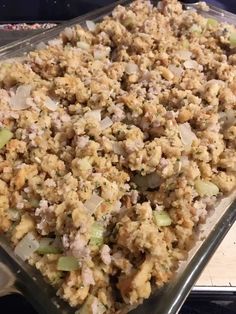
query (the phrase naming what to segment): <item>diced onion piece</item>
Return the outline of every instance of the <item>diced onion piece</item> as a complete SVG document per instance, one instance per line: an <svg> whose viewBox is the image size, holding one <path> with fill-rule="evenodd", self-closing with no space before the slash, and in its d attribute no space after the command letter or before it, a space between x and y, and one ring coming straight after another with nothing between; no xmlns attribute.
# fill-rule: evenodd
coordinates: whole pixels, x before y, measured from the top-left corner
<svg viewBox="0 0 236 314"><path fill-rule="evenodd" d="M212 182L198 179L198 180L195 181L195 188L199 195L202 196L213 196L218 195L219 191L219 188L213 183Z"/></svg>
<svg viewBox="0 0 236 314"><path fill-rule="evenodd" d="M13 110L21 110L26 109L31 106L27 104L26 105L26 101L29 96L30 96L31 90L32 89L31 85L22 85L18 87L15 94L10 100L10 105Z"/></svg>
<svg viewBox="0 0 236 314"><path fill-rule="evenodd" d="M182 74L184 70L183 69L181 66L177 66L173 64L170 64L168 67L169 70L173 73L175 77L180 77Z"/></svg>
<svg viewBox="0 0 236 314"><path fill-rule="evenodd" d="M165 8L164 7L163 1L158 1L157 5L157 9L161 11Z"/></svg>
<svg viewBox="0 0 236 314"><path fill-rule="evenodd" d="M8 211L9 216L11 221L19 221L20 219L20 214L19 210L18 210L15 208L9 208Z"/></svg>
<svg viewBox="0 0 236 314"><path fill-rule="evenodd" d="M95 297L91 295L89 295L86 300L82 307L77 311L76 310L75 314L86 314L90 313L99 314L104 314L106 311L106 307Z"/></svg>
<svg viewBox="0 0 236 314"><path fill-rule="evenodd" d="M194 24L189 28L189 31L193 33L200 34L202 33L202 27L201 29L200 25Z"/></svg>
<svg viewBox="0 0 236 314"><path fill-rule="evenodd" d="M118 142L114 142L113 145L113 150L115 154L120 155L124 155L125 153L125 151L123 147L122 143Z"/></svg>
<svg viewBox="0 0 236 314"><path fill-rule="evenodd" d="M177 57L178 57L182 60L190 60L191 56L192 56L192 52L188 50L178 50L180 51L176 51L176 53Z"/></svg>
<svg viewBox="0 0 236 314"><path fill-rule="evenodd" d="M195 69L197 70L201 68L201 66L196 62L198 61L192 60L188 60L183 63L183 64L186 69Z"/></svg>
<svg viewBox="0 0 236 314"><path fill-rule="evenodd" d="M108 50L102 49L95 49L93 55L94 53L94 59L97 60L101 60L107 57L109 53Z"/></svg>
<svg viewBox="0 0 236 314"><path fill-rule="evenodd" d="M53 100L49 97L46 97L45 103L44 103L46 108L51 111L56 111L58 107L58 102L57 102Z"/></svg>
<svg viewBox="0 0 236 314"><path fill-rule="evenodd" d="M27 260L39 247L39 242L31 232L27 233L16 246L14 251L16 255L20 257L23 261Z"/></svg>
<svg viewBox="0 0 236 314"><path fill-rule="evenodd" d="M93 118L99 122L101 121L101 110L91 110L93 111L89 111L85 113L85 117L88 118Z"/></svg>
<svg viewBox="0 0 236 314"><path fill-rule="evenodd" d="M40 50L48 48L47 47L47 46L44 42L40 42L40 43L36 45L36 50Z"/></svg>
<svg viewBox="0 0 236 314"><path fill-rule="evenodd" d="M103 225L97 222L94 222L92 226L91 230L90 245L95 246L99 246L103 244L103 236L104 230Z"/></svg>
<svg viewBox="0 0 236 314"><path fill-rule="evenodd" d="M63 42L61 38L56 38L48 41L49 46L59 46L63 45Z"/></svg>
<svg viewBox="0 0 236 314"><path fill-rule="evenodd" d="M77 43L77 47L82 49L83 50L88 51L90 49L90 45L86 42L82 41L78 41Z"/></svg>
<svg viewBox="0 0 236 314"><path fill-rule="evenodd" d="M236 32L232 32L230 35L230 46L232 47L236 47Z"/></svg>
<svg viewBox="0 0 236 314"><path fill-rule="evenodd" d="M128 75L137 74L139 70L138 66L134 63L131 63L131 62L127 64L125 68L125 71Z"/></svg>
<svg viewBox="0 0 236 314"><path fill-rule="evenodd" d="M74 271L80 268L80 266L79 262L76 257L70 256L61 256L58 260L57 266L57 270L62 271Z"/></svg>
<svg viewBox="0 0 236 314"><path fill-rule="evenodd" d="M172 222L172 221L169 215L166 211L162 210L164 211L154 211L153 214L154 223L159 227L170 226Z"/></svg>
<svg viewBox="0 0 236 314"><path fill-rule="evenodd" d="M217 20L212 18L208 18L207 22L207 26L211 26L214 27L218 25L218 21Z"/></svg>
<svg viewBox="0 0 236 314"><path fill-rule="evenodd" d="M121 208L122 203L120 201L116 201L114 204L113 209L114 212L119 212Z"/></svg>
<svg viewBox="0 0 236 314"><path fill-rule="evenodd" d="M13 134L9 129L5 128L4 128L0 130L0 149L2 149L10 140L13 136Z"/></svg>
<svg viewBox="0 0 236 314"><path fill-rule="evenodd" d="M234 125L236 122L236 114L234 110L230 109L229 109L224 112L220 112L219 115L220 122L221 122L226 126L228 127Z"/></svg>
<svg viewBox="0 0 236 314"><path fill-rule="evenodd" d="M190 124L187 121L186 123L180 124L179 127L179 131L182 143L186 146L191 146L193 141L197 139L196 135L192 131Z"/></svg>
<svg viewBox="0 0 236 314"><path fill-rule="evenodd" d="M181 165L181 169L186 168L188 167L190 162L188 157L186 156L181 156L180 159Z"/></svg>
<svg viewBox="0 0 236 314"><path fill-rule="evenodd" d="M87 209L93 213L97 208L104 200L104 199L99 196L98 195L94 193L95 194L92 194L91 198L85 201L84 205Z"/></svg>
<svg viewBox="0 0 236 314"><path fill-rule="evenodd" d="M92 21L90 20L86 20L86 25L89 31L93 32L96 28L96 24Z"/></svg>
<svg viewBox="0 0 236 314"><path fill-rule="evenodd" d="M73 37L73 33L74 33L72 28L71 27L67 27L65 28L63 33L64 33L68 40L71 40Z"/></svg>
<svg viewBox="0 0 236 314"><path fill-rule="evenodd" d="M220 87L225 85L225 82L221 80L216 79L212 79L208 81L207 81L205 85L206 88L212 85L212 84L216 85L216 84L220 86Z"/></svg>
<svg viewBox="0 0 236 314"><path fill-rule="evenodd" d="M102 130L103 130L113 125L113 121L108 117L106 117L101 121L100 125Z"/></svg>
<svg viewBox="0 0 236 314"><path fill-rule="evenodd" d="M134 183L139 187L144 190L145 190L149 188L153 189L159 187L161 183L161 180L160 176L156 173L152 173L145 176L143 176L140 174L135 175L133 179Z"/></svg>
<svg viewBox="0 0 236 314"><path fill-rule="evenodd" d="M61 248L55 246L55 239L51 238L42 238L39 243L39 248L37 249L37 253L42 255L47 254L58 254L62 252Z"/></svg>
<svg viewBox="0 0 236 314"><path fill-rule="evenodd" d="M178 173L182 170L182 164L180 160L176 160L175 164L174 165L174 170L177 174Z"/></svg>

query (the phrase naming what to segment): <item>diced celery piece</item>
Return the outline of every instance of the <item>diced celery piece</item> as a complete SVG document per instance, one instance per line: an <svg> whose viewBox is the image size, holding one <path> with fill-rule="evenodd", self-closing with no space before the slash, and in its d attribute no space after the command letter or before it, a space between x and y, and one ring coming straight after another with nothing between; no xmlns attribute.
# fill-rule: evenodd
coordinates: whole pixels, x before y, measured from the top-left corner
<svg viewBox="0 0 236 314"><path fill-rule="evenodd" d="M80 266L79 262L75 257L71 256L61 256L58 261L57 266L57 270L64 271L74 271L80 268Z"/></svg>
<svg viewBox="0 0 236 314"><path fill-rule="evenodd" d="M2 62L4 63L0 63L0 67L6 70L10 68L12 65L12 63Z"/></svg>
<svg viewBox="0 0 236 314"><path fill-rule="evenodd" d="M61 271L56 271L58 272L53 272L48 279L49 279L50 283L54 286L57 286L61 281L63 277L63 272Z"/></svg>
<svg viewBox="0 0 236 314"><path fill-rule="evenodd" d="M41 255L48 254L58 254L62 252L61 248L55 246L55 239L49 238L42 238L39 243L39 248L37 249L37 253Z"/></svg>
<svg viewBox="0 0 236 314"><path fill-rule="evenodd" d="M127 17L122 21L124 22L122 22L125 27L129 27L133 25L135 22L133 18L131 17Z"/></svg>
<svg viewBox="0 0 236 314"><path fill-rule="evenodd" d="M193 24L189 29L189 31L192 33L196 33L194 34L200 35L202 33L202 29L200 25L196 24Z"/></svg>
<svg viewBox="0 0 236 314"><path fill-rule="evenodd" d="M95 222L94 222L92 226L91 230L90 245L95 246L99 246L103 244L103 237L104 229L101 223Z"/></svg>
<svg viewBox="0 0 236 314"><path fill-rule="evenodd" d="M198 180L195 181L195 185L194 185L196 190L200 196L214 196L218 194L219 192L219 188L213 183L212 182L198 179Z"/></svg>
<svg viewBox="0 0 236 314"><path fill-rule="evenodd" d="M9 217L10 215L10 220L13 221L19 221L21 216L20 213L20 211L18 209L14 208L9 208L8 211Z"/></svg>
<svg viewBox="0 0 236 314"><path fill-rule="evenodd" d="M153 213L154 223L159 227L170 226L172 222L172 221L169 215L166 211L154 211Z"/></svg>
<svg viewBox="0 0 236 314"><path fill-rule="evenodd" d="M213 26L214 27L218 25L218 21L212 18L209 18L207 21L207 26Z"/></svg>
<svg viewBox="0 0 236 314"><path fill-rule="evenodd" d="M76 311L76 313L74 314L87 314L91 312L92 314L92 304L95 298L91 295L89 295L86 300L82 307L81 306L80 310Z"/></svg>
<svg viewBox="0 0 236 314"><path fill-rule="evenodd" d="M0 130L0 149L2 149L9 141L13 136L13 133L9 130L5 128L4 128Z"/></svg>
<svg viewBox="0 0 236 314"><path fill-rule="evenodd" d="M39 243L35 236L32 232L29 232L20 240L16 246L14 251L16 255L20 257L21 259L25 261L26 260L38 249L39 245Z"/></svg>
<svg viewBox="0 0 236 314"><path fill-rule="evenodd" d="M183 48L188 49L190 44L189 45L189 41L186 39L184 39L182 44Z"/></svg>
<svg viewBox="0 0 236 314"><path fill-rule="evenodd" d="M230 46L232 47L236 47L236 32L234 32L230 34Z"/></svg>
<svg viewBox="0 0 236 314"><path fill-rule="evenodd" d="M39 205L39 200L34 198L33 198L29 200L30 203L33 208L37 208Z"/></svg>

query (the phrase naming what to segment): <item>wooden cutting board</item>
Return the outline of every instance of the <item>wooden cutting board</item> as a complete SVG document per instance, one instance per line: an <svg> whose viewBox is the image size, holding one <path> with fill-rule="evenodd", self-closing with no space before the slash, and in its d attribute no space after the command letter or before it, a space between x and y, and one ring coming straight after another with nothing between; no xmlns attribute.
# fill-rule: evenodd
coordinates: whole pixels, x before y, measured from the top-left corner
<svg viewBox="0 0 236 314"><path fill-rule="evenodd" d="M216 252L201 275L199 279L196 284L198 286L206 286L227 287L236 286L236 222L230 230L226 236Z"/></svg>

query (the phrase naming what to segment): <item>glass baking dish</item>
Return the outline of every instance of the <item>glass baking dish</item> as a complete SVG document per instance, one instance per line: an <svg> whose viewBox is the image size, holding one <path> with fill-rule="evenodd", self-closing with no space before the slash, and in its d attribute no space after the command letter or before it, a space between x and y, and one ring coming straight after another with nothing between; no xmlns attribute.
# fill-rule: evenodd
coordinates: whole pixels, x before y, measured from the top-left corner
<svg viewBox="0 0 236 314"><path fill-rule="evenodd" d="M236 192L232 192L228 197L221 200L218 205L208 218L205 224L201 225L194 246L189 253L187 260L180 263L179 268L174 277L167 285L153 293L152 296L141 305L134 309L129 308L133 314L176 314L191 290L195 282L203 270L209 260L236 219ZM14 253L11 247L4 236L0 235L0 296L15 292L23 294L32 304L39 313L46 314L68 314L76 312L69 305L57 297L53 288L48 285L38 271L18 258ZM109 15L114 7L119 4L126 5L130 3L130 0L122 0L93 12L66 22L59 26L41 33L7 45L0 48L0 62L6 59L22 57L26 52L36 49L38 44L42 42L46 42L56 37L64 28L78 24L85 26L86 20L100 21L104 15ZM212 7L206 12L201 10L196 4L192 5L185 4L186 9L196 10L203 15L236 25L236 16L232 14L216 8Z"/></svg>

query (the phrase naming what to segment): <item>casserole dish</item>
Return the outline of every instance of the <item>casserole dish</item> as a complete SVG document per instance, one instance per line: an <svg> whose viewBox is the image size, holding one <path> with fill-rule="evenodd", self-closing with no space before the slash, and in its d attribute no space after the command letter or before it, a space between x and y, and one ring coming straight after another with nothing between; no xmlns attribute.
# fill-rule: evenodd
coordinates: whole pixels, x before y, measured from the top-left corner
<svg viewBox="0 0 236 314"><path fill-rule="evenodd" d="M205 225L201 234L200 243L196 242L186 262L183 262L176 275L176 279L172 281L165 287L157 292L160 297L160 299L155 293L150 299L144 303L144 305L138 308L137 311L153 312L160 313L175 313L186 295L189 291L189 285L193 285L193 281L203 265L207 258L212 252L216 244L226 230L225 225L222 229L222 221L229 226L229 219L231 224L232 214L232 207L229 206L234 198L234 194L232 197L223 201L222 205L216 208L212 216ZM42 37L47 35L47 39L54 37L61 27L38 36L30 40L25 40L18 46L19 50L15 50L18 45L12 44L10 48L9 46L1 50L2 58L12 58L21 57L22 53L38 47L36 45L40 43ZM7 286L9 291L10 291L11 282L15 279L8 276L7 269L3 268L6 277L2 279ZM5 257L11 255L11 252L3 241L2 246L6 253ZM42 306L47 303L45 302L40 301L41 295L37 295L38 303ZM91 17L86 17L80 21L82 25L85 19L90 19L97 20L101 18L101 16L94 19ZM40 285L40 279L33 275L32 277L34 281ZM52 308L47 304L47 310L45 308L44 314L49 308L52 313ZM100 13L107 14L103 8ZM25 274L24 270L20 270L20 274ZM26 267L18 262L21 267ZM211 233L212 226L215 227ZM7 282L7 277L9 277L9 282ZM61 313L64 308L60 308ZM15 51L11 51L13 47ZM27 42L28 44L24 46Z"/></svg>

